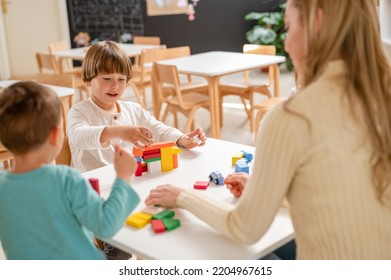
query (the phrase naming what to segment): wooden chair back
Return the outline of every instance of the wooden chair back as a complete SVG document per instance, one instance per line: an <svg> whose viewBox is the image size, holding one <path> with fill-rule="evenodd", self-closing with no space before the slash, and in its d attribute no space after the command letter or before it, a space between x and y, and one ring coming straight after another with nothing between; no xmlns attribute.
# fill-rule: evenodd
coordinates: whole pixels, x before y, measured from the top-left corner
<svg viewBox="0 0 391 280"><path fill-rule="evenodd" d="M61 40L63 41L58 41L50 43L49 46L49 53L52 54L53 54L58 51L62 51L69 50L70 48L68 44L65 40ZM73 71L73 64L71 59L60 59L56 58L59 68L60 71L62 72ZM81 73L81 68L76 71Z"/></svg>
<svg viewBox="0 0 391 280"><path fill-rule="evenodd" d="M71 164L71 153L69 145L68 137L64 135L64 139L63 146L60 152L55 159L56 164L62 164L70 166Z"/></svg>
<svg viewBox="0 0 391 280"><path fill-rule="evenodd" d="M60 69L58 65L57 61L54 55L52 54L36 52L36 60L38 68L39 73L53 73L57 74L60 73Z"/></svg>
<svg viewBox="0 0 391 280"><path fill-rule="evenodd" d="M266 55L276 55L276 47L273 45L262 45L250 44L247 44L243 45L243 53L253 54ZM267 67L266 68L269 76L268 80L268 85L270 85L273 83L276 70L275 67L278 67L278 65L272 65ZM244 78L246 82L249 80L249 71L245 71L244 74Z"/></svg>
<svg viewBox="0 0 391 280"><path fill-rule="evenodd" d="M153 66L154 83L157 91L159 100L163 103L166 103L166 108L161 119L162 122L164 122L169 111L174 114L175 127L178 127L176 113L179 112L187 117L187 122L184 131L186 133L190 132L191 128L194 129L194 115L196 110L201 107L209 110L209 96L200 92L205 87L201 86L194 86L190 88L187 88L186 95L182 90L179 74L176 65L166 65L155 62ZM168 96L167 92L171 92Z"/></svg>
<svg viewBox="0 0 391 280"><path fill-rule="evenodd" d="M159 45L161 44L161 40L159 36L134 36L133 39L133 43L136 44L153 45Z"/></svg>
<svg viewBox="0 0 391 280"><path fill-rule="evenodd" d="M71 74L54 74L42 73L38 73L36 76L36 81L43 84L73 88L75 89L76 87L75 77ZM73 104L73 95L71 95L61 98L62 106L61 111L63 122L64 135L66 134L67 120L67 114L69 110Z"/></svg>

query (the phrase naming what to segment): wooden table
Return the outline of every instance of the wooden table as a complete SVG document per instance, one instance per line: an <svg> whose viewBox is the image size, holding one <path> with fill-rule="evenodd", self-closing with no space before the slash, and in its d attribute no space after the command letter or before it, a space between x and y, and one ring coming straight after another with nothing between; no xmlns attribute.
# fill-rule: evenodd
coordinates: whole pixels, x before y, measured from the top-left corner
<svg viewBox="0 0 391 280"><path fill-rule="evenodd" d="M257 69L286 61L284 56L276 56L252 54L247 54L236 52L231 52L215 51L213 52L208 52L167 60L160 61L156 63L163 64L176 65L179 73L199 76L205 78L208 82L211 107L211 123L212 137L216 138L220 138L220 117L219 94L219 81L222 76L244 71L249 70ZM155 117L158 117L160 105L161 105L156 90L153 90L154 112ZM275 77L276 80L274 84L279 85L279 78Z"/></svg>

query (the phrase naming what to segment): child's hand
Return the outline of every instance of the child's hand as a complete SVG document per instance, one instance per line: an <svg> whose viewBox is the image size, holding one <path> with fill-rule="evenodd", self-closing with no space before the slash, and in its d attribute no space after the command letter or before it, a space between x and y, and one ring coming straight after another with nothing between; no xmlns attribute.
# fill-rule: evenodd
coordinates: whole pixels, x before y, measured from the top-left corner
<svg viewBox="0 0 391 280"><path fill-rule="evenodd" d="M249 177L249 174L242 172L237 172L239 173L234 173L229 175L225 178L224 183L226 186L235 197L240 197L244 188L245 185Z"/></svg>
<svg viewBox="0 0 391 280"><path fill-rule="evenodd" d="M179 146L185 147L186 148L191 149L198 146L204 146L207 139L207 138L205 134L202 130L201 128L198 128L188 134L183 136L178 139L177 144Z"/></svg>
<svg viewBox="0 0 391 280"><path fill-rule="evenodd" d="M157 186L156 188L151 190L149 195L148 196L145 200L145 204L148 205L159 205L168 208L173 208L177 207L177 203L176 202L177 198L179 195L183 190L182 189L177 187L170 184L166 184L166 185Z"/></svg>
<svg viewBox="0 0 391 280"><path fill-rule="evenodd" d="M117 174L117 178L120 178L128 182L129 182L131 177L135 172L137 168L137 162L135 158L129 153L118 145L115 145L114 168Z"/></svg>
<svg viewBox="0 0 391 280"><path fill-rule="evenodd" d="M153 138L152 132L149 128L141 126L128 126L122 138L122 139L131 143L136 147L140 149L150 146L154 143L153 142L152 136Z"/></svg>

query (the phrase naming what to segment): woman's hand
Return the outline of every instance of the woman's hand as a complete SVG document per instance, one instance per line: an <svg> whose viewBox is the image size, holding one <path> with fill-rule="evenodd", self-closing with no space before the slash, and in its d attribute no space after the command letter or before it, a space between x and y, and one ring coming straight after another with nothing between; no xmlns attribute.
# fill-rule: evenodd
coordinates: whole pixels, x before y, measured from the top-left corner
<svg viewBox="0 0 391 280"><path fill-rule="evenodd" d="M177 203L176 203L178 195L184 190L180 188L170 184L165 184L167 185L161 185L150 191L150 193L146 199L145 200L145 204L148 205L157 205L168 208L173 208L177 207Z"/></svg>
<svg viewBox="0 0 391 280"><path fill-rule="evenodd" d="M249 174L242 172L237 172L239 173L234 173L229 175L225 178L224 183L226 186L235 197L240 197L243 191L245 185L249 177Z"/></svg>

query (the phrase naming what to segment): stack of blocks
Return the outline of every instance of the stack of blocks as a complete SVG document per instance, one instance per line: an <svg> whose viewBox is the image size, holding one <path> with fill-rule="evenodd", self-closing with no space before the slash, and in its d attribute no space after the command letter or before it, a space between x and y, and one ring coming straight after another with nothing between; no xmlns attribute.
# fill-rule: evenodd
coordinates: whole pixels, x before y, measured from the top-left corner
<svg viewBox="0 0 391 280"><path fill-rule="evenodd" d="M253 159L253 154L247 152L243 150L240 152L236 152L232 157L232 166L235 166L235 172L242 172L249 173L249 167L248 163L252 161Z"/></svg>
<svg viewBox="0 0 391 280"><path fill-rule="evenodd" d="M149 223L151 223L152 228L155 233L159 233L176 229L180 226L180 221L177 219L173 219L175 212L170 210L165 210L161 208L157 207L147 207L140 212L137 212L128 217L126 221L126 224L136 228L140 229L144 227Z"/></svg>
<svg viewBox="0 0 391 280"><path fill-rule="evenodd" d="M147 171L150 173L165 172L170 171L178 167L178 155L181 151L175 144L172 140L167 142L156 143L142 150L135 147L133 149L133 153L136 158L138 163L138 167L136 171L135 176L142 176L143 172Z"/></svg>

